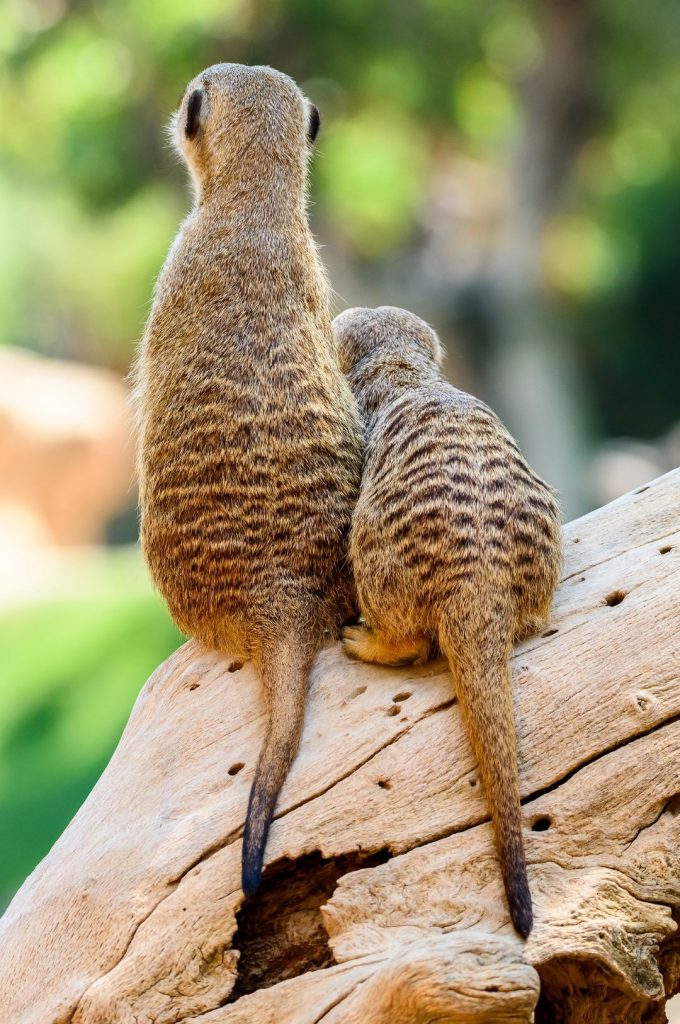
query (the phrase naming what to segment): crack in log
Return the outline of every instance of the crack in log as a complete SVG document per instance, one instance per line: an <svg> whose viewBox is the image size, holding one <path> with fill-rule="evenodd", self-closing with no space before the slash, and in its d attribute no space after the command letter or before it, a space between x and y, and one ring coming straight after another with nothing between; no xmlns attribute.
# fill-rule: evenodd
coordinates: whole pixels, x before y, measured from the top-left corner
<svg viewBox="0 0 680 1024"><path fill-rule="evenodd" d="M309 1022L309 1024L319 1024L341 1003L354 995L356 991L368 981L371 977L363 977L355 980L346 991L340 994L327 1006L321 1011L320 1015ZM360 963L364 964L368 961L373 964L382 962L384 957L373 955L351 963L346 962L334 965L337 969L354 970ZM197 1024L214 1014L216 1007L194 1015L180 1019L176 1024ZM228 1005L228 1002L222 1002L221 1006Z"/></svg>
<svg viewBox="0 0 680 1024"><path fill-rule="evenodd" d="M192 870L235 842L242 835L243 829L243 825L237 829L233 830L223 839L217 841L209 846L199 855L178 875L171 880L176 888Z"/></svg>
<svg viewBox="0 0 680 1024"><path fill-rule="evenodd" d="M633 837L624 847L624 852L628 851L630 848L644 832L656 825L667 812L670 812L673 816L677 816L680 812L680 794L675 794L663 802L658 813L653 820L638 829Z"/></svg>
<svg viewBox="0 0 680 1024"><path fill-rule="evenodd" d="M383 751L411 732L414 728L434 714L452 707L457 703L457 699L453 697L427 710L418 718L411 721L400 731L396 732L381 746L374 750L361 761L356 764L344 774L337 776L326 786L294 804L274 816L274 820L279 820L303 806L322 796L369 763Z"/></svg>
<svg viewBox="0 0 680 1024"><path fill-rule="evenodd" d="M239 953L237 978L226 1003L234 1002L243 996L293 977L336 965L321 914L321 907L332 897L342 876L357 870L385 863L391 856L388 850L383 849L373 854L351 853L325 859L317 852L297 858L284 858L268 866L257 894L243 905L237 915L237 929L230 948Z"/></svg>
<svg viewBox="0 0 680 1024"><path fill-rule="evenodd" d="M121 955L115 965L101 975L96 979L82 992L69 1015L65 1020L63 1024L72 1024L81 1005L88 995L91 990L104 978L114 970L125 958L137 933L144 923L153 915L160 905L166 899L175 891L177 885L172 882L168 883L171 887L169 892L165 892L144 917L139 920L134 926L131 934Z"/></svg>
<svg viewBox="0 0 680 1024"><path fill-rule="evenodd" d="M630 735L618 742L604 748L590 757L577 764L561 777L548 785L522 798L521 803L525 805L548 794L569 781L579 772L591 765L601 758L621 749L631 743L649 736L666 727L674 724L680 720L680 713L676 713L644 731Z"/></svg>
<svg viewBox="0 0 680 1024"><path fill-rule="evenodd" d="M319 798L367 764L383 751L407 734L415 727L439 711L446 710L455 705L457 701L455 697L431 708L387 740L384 744L343 774L338 776L328 785L274 815L273 821L282 819L299 808ZM196 867L230 845L242 836L244 826L239 826L224 838L219 840L206 849L185 868L180 875L174 877L170 882L175 888Z"/></svg>
<svg viewBox="0 0 680 1024"><path fill-rule="evenodd" d="M432 715L450 709L457 701L453 697L430 709L389 738L384 744L350 769L327 785L275 815L275 820L281 819L299 808L319 798L369 763L390 746L397 742ZM636 733L580 762L563 775L548 785L523 797L521 803L526 805L553 791L567 782L580 771L603 757L680 719L679 713L640 733ZM243 830L241 825L204 851L179 875L169 881L170 889L136 925L122 955L115 965L101 977L113 971L125 957L138 930L193 869L233 843L241 836ZM424 842L406 846L402 853L436 842L490 821L490 816L486 815L472 822L441 831ZM649 542L655 544L673 534L668 534ZM88 990L80 997L80 1003L92 986L88 986ZM78 1005L71 1016L72 1021ZM235 890L226 895L234 895Z"/></svg>
<svg viewBox="0 0 680 1024"><path fill-rule="evenodd" d="M642 739L680 720L680 714L677 714L642 733L634 735L588 759L570 771L560 779L549 786L523 798L521 802L523 806L528 804L567 783L582 770L593 764L601 757L605 757L631 743ZM466 824L437 832L427 839L407 846L400 850L399 857L418 849L423 849L432 844L491 822L490 814ZM666 810L674 809L680 802L680 796L676 795L665 801L662 810L655 820L640 830L651 827L661 818ZM655 902L647 897L643 898L630 890L628 886L623 887L640 902ZM631 881L623 867L619 868L610 868L619 873L628 881ZM567 866L554 859L556 865L563 868ZM541 858L540 863L550 862Z"/></svg>
<svg viewBox="0 0 680 1024"><path fill-rule="evenodd" d="M634 734L608 748L604 749L570 769L567 773L549 785L537 791L532 792L521 799L522 806L526 806L570 781L579 772L593 764L601 757L605 757L629 744L642 739L680 720L680 712L643 732ZM451 837L484 824L490 823L491 817L489 813L466 823L436 832L426 840L405 845L399 851L399 856ZM381 751L376 751L375 757ZM364 763L369 763L370 758Z"/></svg>
<svg viewBox="0 0 680 1024"><path fill-rule="evenodd" d="M344 992L335 999L333 1001L330 1007L327 1007L322 1013L321 1017L315 1017L311 1023L312 1024L320 1024L343 1002L357 991L360 985L363 985L366 978L351 987L348 992Z"/></svg>
<svg viewBox="0 0 680 1024"><path fill-rule="evenodd" d="M679 536L677 529L669 533L644 541L644 543L633 544L630 548L626 548L615 552L600 560L596 561L561 578L559 586L561 586L576 576L581 575L595 568L606 564L615 559L626 555L633 551L642 550L647 547L672 537Z"/></svg>
<svg viewBox="0 0 680 1024"><path fill-rule="evenodd" d="M339 1005L355 994L370 978L359 978L350 989L342 994L334 1001L332 1005L326 1008L322 1013L312 1024L319 1024Z"/></svg>

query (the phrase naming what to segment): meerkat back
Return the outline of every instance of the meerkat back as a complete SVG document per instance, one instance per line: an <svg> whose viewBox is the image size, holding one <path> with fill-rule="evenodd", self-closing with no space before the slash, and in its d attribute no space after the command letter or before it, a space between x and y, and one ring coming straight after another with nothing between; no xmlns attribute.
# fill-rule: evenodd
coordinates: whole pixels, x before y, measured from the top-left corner
<svg viewBox="0 0 680 1024"><path fill-rule="evenodd" d="M309 668L325 637L336 632L352 605L352 588L345 565L346 537L360 478L361 428L354 400L341 372L330 326L326 281L306 219L307 163L320 118L292 80L272 69L223 64L209 68L189 84L173 124L174 137L194 180L195 202L174 243L160 277L138 361L136 387L142 547L151 575L180 629L207 645L240 658L252 658L262 678L270 716L251 796L244 839L244 890L250 894L259 883L265 841L276 798L299 743Z"/></svg>
<svg viewBox="0 0 680 1024"><path fill-rule="evenodd" d="M522 936L528 935L533 921L523 845L515 731L510 687L509 658L513 641L538 629L547 618L560 567L560 533L558 507L550 489L530 469L504 425L482 402L448 384L440 374L441 349L437 335L422 321L407 311L386 307L375 310L349 310L334 321L342 360L368 428L367 451L360 497L354 512L350 550L365 626L345 629L347 652L364 660L395 665L424 659L437 647L447 656L493 818L500 863L513 922Z"/></svg>

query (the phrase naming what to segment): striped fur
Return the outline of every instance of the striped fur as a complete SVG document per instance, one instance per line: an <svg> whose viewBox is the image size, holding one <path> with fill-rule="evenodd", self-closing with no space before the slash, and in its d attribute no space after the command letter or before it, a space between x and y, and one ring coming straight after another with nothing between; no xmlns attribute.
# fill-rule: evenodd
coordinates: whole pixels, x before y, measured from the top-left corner
<svg viewBox="0 0 680 1024"><path fill-rule="evenodd" d="M438 647L448 658L493 817L501 866L513 922L523 936L529 933L533 920L522 839L516 744L508 663L513 641L537 631L547 621L561 563L559 510L551 489L529 468L516 443L497 417L484 403L446 383L439 370L442 354L437 335L415 315L393 307L348 310L333 322L341 358L367 427L368 441L360 497L353 516L350 549L360 604L366 624L344 630L347 652L364 660L396 665L425 659Z"/></svg>
<svg viewBox="0 0 680 1024"><path fill-rule="evenodd" d="M258 888L266 837L278 793L298 747L309 671L317 650L352 612L355 599L346 564L347 535L360 477L362 434L356 405L340 369L329 317L327 283L308 225L306 209L309 104L291 79L271 69L224 64L209 68L190 84L173 124L175 140L193 175L197 198L172 247L160 277L135 371L142 548L154 581L182 632L240 659L252 658L262 677L269 710L269 724L255 778L244 834L243 883L246 895Z"/></svg>

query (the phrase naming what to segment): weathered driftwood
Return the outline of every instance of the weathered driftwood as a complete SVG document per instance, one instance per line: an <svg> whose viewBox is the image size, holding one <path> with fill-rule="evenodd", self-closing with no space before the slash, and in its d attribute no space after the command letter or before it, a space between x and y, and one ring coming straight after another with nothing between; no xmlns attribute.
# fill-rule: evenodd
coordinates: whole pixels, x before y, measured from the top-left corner
<svg viewBox="0 0 680 1024"><path fill-rule="evenodd" d="M565 528L566 565L549 630L516 649L513 664L528 855L536 915L535 931L525 947L508 923L482 789L443 662L412 670L379 670L348 662L337 645L321 654L314 673L302 749L281 798L268 849L269 870L260 896L244 909L239 888L240 836L251 778L263 731L261 692L253 671L188 644L160 667L145 686L111 763L78 815L14 900L0 924L0 1020L9 1024L171 1024L405 1024L409 1022L527 1021L661 1023L665 996L680 988L680 948L673 921L680 907L680 470Z"/></svg>

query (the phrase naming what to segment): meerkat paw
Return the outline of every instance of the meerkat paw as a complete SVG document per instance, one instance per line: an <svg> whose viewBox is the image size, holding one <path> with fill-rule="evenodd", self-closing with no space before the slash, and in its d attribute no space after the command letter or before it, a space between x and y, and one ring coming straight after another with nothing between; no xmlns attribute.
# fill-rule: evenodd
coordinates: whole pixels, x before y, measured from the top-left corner
<svg viewBox="0 0 680 1024"><path fill-rule="evenodd" d="M536 615L538 616L531 616L522 621L515 631L513 639L513 643L518 644L533 637L546 629L549 619Z"/></svg>
<svg viewBox="0 0 680 1024"><path fill-rule="evenodd" d="M343 629L343 645L346 653L354 659L369 663L397 667L414 664L422 664L430 658L430 643L426 638L410 639L402 641L389 641L381 634L364 625L350 625Z"/></svg>
<svg viewBox="0 0 680 1024"><path fill-rule="evenodd" d="M359 624L350 624L343 627L341 632L343 647L346 654L353 659L370 662L373 660L370 655L371 651L373 632L364 626Z"/></svg>

